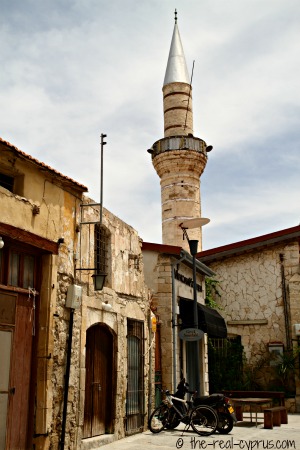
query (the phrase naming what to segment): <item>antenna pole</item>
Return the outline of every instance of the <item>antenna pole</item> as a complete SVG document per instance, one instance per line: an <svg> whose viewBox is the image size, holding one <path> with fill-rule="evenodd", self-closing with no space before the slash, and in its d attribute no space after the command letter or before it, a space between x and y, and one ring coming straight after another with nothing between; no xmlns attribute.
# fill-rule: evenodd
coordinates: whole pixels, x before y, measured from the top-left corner
<svg viewBox="0 0 300 450"><path fill-rule="evenodd" d="M101 134L101 159L100 178L100 227L102 224L103 204L103 146L106 145L106 142L104 142L104 138L105 138L108 136L104 134Z"/></svg>
<svg viewBox="0 0 300 450"><path fill-rule="evenodd" d="M184 129L186 128L187 120L188 109L189 105L190 95L192 83L193 77L194 66L195 60L193 61L192 70L191 76L190 87L188 100L186 114Z"/></svg>

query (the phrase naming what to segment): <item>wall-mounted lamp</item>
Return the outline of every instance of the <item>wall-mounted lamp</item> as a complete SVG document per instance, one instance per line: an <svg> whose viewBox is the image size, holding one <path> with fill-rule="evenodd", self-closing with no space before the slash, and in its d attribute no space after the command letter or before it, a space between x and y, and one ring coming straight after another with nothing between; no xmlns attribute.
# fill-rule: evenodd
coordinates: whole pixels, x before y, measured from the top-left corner
<svg viewBox="0 0 300 450"><path fill-rule="evenodd" d="M0 248L1 250L4 246L4 242L2 237L0 235Z"/></svg>
<svg viewBox="0 0 300 450"><path fill-rule="evenodd" d="M106 311L111 311L112 309L112 305L108 303L108 301L104 302L102 302L102 308Z"/></svg>
<svg viewBox="0 0 300 450"><path fill-rule="evenodd" d="M107 274L103 272L102 272L92 275L92 277L94 281L94 290L100 291L103 289L105 281Z"/></svg>

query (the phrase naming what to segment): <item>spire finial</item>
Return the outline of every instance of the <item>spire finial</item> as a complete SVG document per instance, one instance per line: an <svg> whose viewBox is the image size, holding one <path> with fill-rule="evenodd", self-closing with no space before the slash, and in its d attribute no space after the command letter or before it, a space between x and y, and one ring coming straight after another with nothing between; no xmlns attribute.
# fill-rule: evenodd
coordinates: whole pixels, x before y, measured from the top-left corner
<svg viewBox="0 0 300 450"><path fill-rule="evenodd" d="M175 8L175 24L177 24L177 11Z"/></svg>

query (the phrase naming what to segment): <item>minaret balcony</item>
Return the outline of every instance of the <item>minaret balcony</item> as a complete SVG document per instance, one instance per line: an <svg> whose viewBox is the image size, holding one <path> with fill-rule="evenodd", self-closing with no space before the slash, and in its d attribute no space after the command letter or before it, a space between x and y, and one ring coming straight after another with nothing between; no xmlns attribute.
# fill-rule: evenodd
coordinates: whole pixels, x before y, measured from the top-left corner
<svg viewBox="0 0 300 450"><path fill-rule="evenodd" d="M207 149L207 144L202 139L189 135L184 135L180 136L172 136L163 138L157 141L153 144L152 148L147 151L152 155L152 160L156 156L165 152L171 151L186 150L191 150L196 152L201 153L205 156L207 156L206 147Z"/></svg>

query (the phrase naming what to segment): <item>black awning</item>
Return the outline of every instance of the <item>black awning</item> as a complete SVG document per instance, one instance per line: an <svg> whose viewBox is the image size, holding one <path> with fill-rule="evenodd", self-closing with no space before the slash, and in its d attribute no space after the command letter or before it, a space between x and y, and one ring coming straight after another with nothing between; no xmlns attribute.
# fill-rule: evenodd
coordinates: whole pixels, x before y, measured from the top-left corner
<svg viewBox="0 0 300 450"><path fill-rule="evenodd" d="M218 311L210 307L198 304L198 328L200 329L209 335L209 337L223 338L227 338L227 329L226 324L224 318L220 315ZM179 302L180 315L182 323L181 327L182 329L194 327L193 310L193 300L181 298Z"/></svg>

